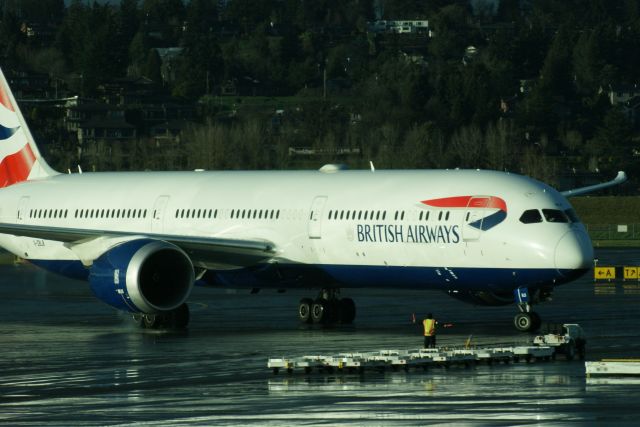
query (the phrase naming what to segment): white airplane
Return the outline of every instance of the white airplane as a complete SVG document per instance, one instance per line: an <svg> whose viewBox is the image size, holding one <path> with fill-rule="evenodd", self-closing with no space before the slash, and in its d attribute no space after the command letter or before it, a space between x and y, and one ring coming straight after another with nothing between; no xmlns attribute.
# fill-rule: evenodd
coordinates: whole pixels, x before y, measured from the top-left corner
<svg viewBox="0 0 640 427"><path fill-rule="evenodd" d="M541 322L531 305L548 299L556 286L576 279L592 267L593 249L587 233L563 194L540 182L517 174L477 170L346 171L329 165L317 171L193 172L138 172L57 174L41 155L3 75L0 70L0 246L34 264L71 278L86 280L97 298L119 310L133 313L138 323L147 328L186 327L190 317L186 303L194 284L235 288L318 289L318 298L302 298L297 311L301 321L320 323L354 321L356 304L349 298L340 298L339 288L377 288L438 290L474 304L497 305L516 303L520 310L513 322L522 331L536 329ZM564 193L574 195L618 184L626 179L623 172L613 181Z"/></svg>

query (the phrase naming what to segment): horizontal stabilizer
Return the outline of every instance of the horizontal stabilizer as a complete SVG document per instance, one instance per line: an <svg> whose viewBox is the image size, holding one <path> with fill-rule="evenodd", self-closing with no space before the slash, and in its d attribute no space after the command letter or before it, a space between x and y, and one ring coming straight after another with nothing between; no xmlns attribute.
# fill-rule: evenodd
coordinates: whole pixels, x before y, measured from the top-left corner
<svg viewBox="0 0 640 427"><path fill-rule="evenodd" d="M585 194L621 184L627 180L627 174L623 171L619 171L617 175L613 180L606 182L589 186L579 188L570 190L562 191L561 194L566 197L571 197Z"/></svg>

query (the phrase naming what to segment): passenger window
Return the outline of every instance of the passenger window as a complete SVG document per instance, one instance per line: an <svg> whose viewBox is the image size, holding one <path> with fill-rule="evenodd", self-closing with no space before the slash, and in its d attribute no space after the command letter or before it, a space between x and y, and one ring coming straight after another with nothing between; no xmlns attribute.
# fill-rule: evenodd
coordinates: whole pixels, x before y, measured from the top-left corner
<svg viewBox="0 0 640 427"><path fill-rule="evenodd" d="M450 213L448 210L446 213L445 220L448 221L449 219Z"/></svg>
<svg viewBox="0 0 640 427"><path fill-rule="evenodd" d="M527 210L523 212L519 220L524 224L539 223L543 221L540 213L539 210L535 209L530 209L532 210Z"/></svg>
<svg viewBox="0 0 640 427"><path fill-rule="evenodd" d="M438 221L441 221L442 219L442 214L444 213L440 212L439 211L438 217Z"/></svg>
<svg viewBox="0 0 640 427"><path fill-rule="evenodd" d="M552 222L565 223L569 222L569 220L563 211L554 209L543 209L542 212L547 222Z"/></svg>

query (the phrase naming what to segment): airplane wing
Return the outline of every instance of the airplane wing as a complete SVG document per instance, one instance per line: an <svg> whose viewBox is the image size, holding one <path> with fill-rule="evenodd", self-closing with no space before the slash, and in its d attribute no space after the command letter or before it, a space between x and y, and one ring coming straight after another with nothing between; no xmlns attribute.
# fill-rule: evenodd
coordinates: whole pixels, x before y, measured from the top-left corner
<svg viewBox="0 0 640 427"><path fill-rule="evenodd" d="M579 188L570 190L562 191L561 194L566 197L570 197L584 194L600 190L606 188L621 184L627 180L626 172L620 170L617 175L613 180L606 182L589 186Z"/></svg>
<svg viewBox="0 0 640 427"><path fill-rule="evenodd" d="M211 237L179 236L150 233L140 233L55 227L48 227L20 224L0 223L0 233L33 238L63 242L68 247L87 244L94 240L101 238L127 239L146 238L165 241L174 244L184 250L190 257L194 265L211 268L234 268L251 265L270 259L275 255L275 248L273 243L261 240L234 239Z"/></svg>

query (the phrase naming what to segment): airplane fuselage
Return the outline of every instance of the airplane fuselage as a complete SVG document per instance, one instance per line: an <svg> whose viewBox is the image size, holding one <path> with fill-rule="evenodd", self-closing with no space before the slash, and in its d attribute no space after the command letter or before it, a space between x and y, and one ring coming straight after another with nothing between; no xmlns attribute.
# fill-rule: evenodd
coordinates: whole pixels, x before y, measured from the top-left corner
<svg viewBox="0 0 640 427"><path fill-rule="evenodd" d="M472 289L502 292L521 287L547 286L563 282L590 267L593 255L591 243L582 224L566 216L572 206L553 188L524 176L499 172L470 170L425 171L341 171L326 173L316 171L87 173L55 176L21 183L0 190L0 222L63 228L104 230L149 235L198 236L271 242L276 249L271 259L258 265L244 266L204 259L193 263L204 272L199 283L240 287L315 287L319 286L420 288L450 290ZM46 268L77 278L87 278L88 272L82 254L59 241L37 238L0 235L0 244L20 256ZM540 211L540 222L522 222L524 211ZM552 211L567 221L548 221L543 211ZM120 241L109 240L93 251L105 251Z"/></svg>

